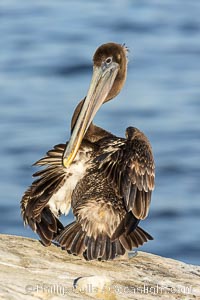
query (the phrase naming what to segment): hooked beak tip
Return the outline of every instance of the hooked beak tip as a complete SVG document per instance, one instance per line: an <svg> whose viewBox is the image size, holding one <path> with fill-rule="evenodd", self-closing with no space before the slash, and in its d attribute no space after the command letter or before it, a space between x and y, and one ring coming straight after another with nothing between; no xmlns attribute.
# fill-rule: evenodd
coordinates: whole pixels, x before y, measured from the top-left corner
<svg viewBox="0 0 200 300"><path fill-rule="evenodd" d="M70 163L69 165L68 159L64 158L63 161L63 165L65 168L69 167Z"/></svg>
<svg viewBox="0 0 200 300"><path fill-rule="evenodd" d="M66 168L70 166L73 160L72 157L72 155L68 155L70 156L67 158L64 157L62 161L64 167Z"/></svg>

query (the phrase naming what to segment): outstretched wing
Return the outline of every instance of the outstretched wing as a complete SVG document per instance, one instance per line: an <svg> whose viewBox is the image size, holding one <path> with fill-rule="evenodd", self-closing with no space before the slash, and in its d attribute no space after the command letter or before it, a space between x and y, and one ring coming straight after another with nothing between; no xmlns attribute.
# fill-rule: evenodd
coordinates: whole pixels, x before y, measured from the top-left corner
<svg viewBox="0 0 200 300"><path fill-rule="evenodd" d="M58 233L63 227L57 218L57 216L59 213L59 204L56 208L56 197L60 201L58 193L61 191L61 197L63 200L65 207L65 214L69 211L70 207L70 203L67 203L66 194L66 189L61 190L65 182L68 177L68 173L62 164L62 155L65 148L65 144L60 144L53 147L55 148L49 151L48 151L46 156L35 163L34 165L41 166L45 166L45 168L33 174L33 177L38 177L27 190L24 195L21 201L21 211L25 224L29 224L31 228L39 234L44 244L46 245L50 244L51 240L53 239L54 235ZM50 201L54 196L55 202L54 200L50 206Z"/></svg>
<svg viewBox="0 0 200 300"><path fill-rule="evenodd" d="M99 164L99 168L104 174L112 185L119 196L123 197L125 206L128 212L132 211L133 215L138 219L145 219L148 214L151 198L151 193L154 188L155 168L151 146L148 140L144 134L136 128L130 126L126 131L126 135L127 139L115 138L103 141L100 146L100 154L97 159Z"/></svg>

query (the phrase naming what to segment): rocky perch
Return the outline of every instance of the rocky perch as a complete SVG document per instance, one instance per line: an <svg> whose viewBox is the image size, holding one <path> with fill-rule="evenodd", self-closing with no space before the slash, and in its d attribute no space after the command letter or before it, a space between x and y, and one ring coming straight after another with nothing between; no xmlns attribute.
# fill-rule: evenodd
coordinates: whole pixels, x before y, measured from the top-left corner
<svg viewBox="0 0 200 300"><path fill-rule="evenodd" d="M40 244L40 242L32 239L9 235L0 235L0 299L14 299L18 300L25 299L29 300L40 299L50 300L65 299L148 299L200 299L200 267L186 264L172 259L165 258L147 253L139 252L137 256L130 259L124 259L105 262L100 262L96 261L88 262L80 258L69 255L64 251L53 245L46 248Z"/></svg>

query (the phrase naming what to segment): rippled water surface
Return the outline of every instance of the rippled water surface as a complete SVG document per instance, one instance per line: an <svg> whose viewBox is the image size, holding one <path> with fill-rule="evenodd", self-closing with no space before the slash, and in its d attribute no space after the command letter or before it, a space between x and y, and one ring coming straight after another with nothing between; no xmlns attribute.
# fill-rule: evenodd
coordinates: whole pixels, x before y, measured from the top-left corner
<svg viewBox="0 0 200 300"><path fill-rule="evenodd" d="M110 41L127 44L130 49L128 76L124 89L116 99L103 106L95 118L96 123L118 135L123 136L126 127L133 125L144 131L152 142L156 163L156 187L153 196L150 215L141 225L154 236L155 240L142 247L143 250L197 264L200 264L200 198L199 194L200 174L200 21L200 1L190 0L163 1L155 0L149 1L145 0L131 1L126 0L78 1L31 1L3 0L0 4L0 34L1 38L0 63L0 136L1 140L0 155L0 187L1 191L0 204L0 232L35 237L31 230L24 228L20 215L19 202L24 191L32 180L31 176L34 170L30 165L55 144L66 141L69 136L70 120L74 109L79 100L86 94L91 77L93 52L100 44ZM72 220L73 216L71 215L66 219L66 223Z"/></svg>

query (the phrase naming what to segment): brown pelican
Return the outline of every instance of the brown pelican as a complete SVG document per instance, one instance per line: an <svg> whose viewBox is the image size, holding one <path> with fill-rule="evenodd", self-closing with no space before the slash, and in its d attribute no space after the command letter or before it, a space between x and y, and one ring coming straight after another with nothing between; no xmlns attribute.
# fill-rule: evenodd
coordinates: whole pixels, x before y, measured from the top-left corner
<svg viewBox="0 0 200 300"><path fill-rule="evenodd" d="M27 190L21 201L21 210L24 221L39 235L44 245L48 246L53 241L70 253L76 255L82 255L88 260L96 259L103 260L113 259L117 256L124 254L126 250L130 250L141 245L152 238L148 233L138 226L139 222L147 217L151 199L151 194L154 187L155 169L151 146L146 136L138 128L130 127L126 128L126 138L117 137L92 123L94 117L101 105L115 97L123 87L126 78L127 66L127 47L112 42L100 46L96 51L93 58L93 74L87 96L77 105L72 118L70 140L65 144L56 145L53 149L47 152L46 156L34 164L45 168L32 175L37 178ZM64 228L59 219L60 214L68 214L71 207L76 220Z"/></svg>

